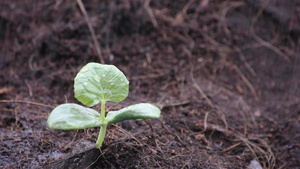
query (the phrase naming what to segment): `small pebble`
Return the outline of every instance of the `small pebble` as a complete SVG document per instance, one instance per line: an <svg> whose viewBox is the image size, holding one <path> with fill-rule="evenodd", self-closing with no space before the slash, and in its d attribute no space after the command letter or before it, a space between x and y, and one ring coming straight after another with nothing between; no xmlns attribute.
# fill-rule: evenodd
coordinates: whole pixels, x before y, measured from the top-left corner
<svg viewBox="0 0 300 169"><path fill-rule="evenodd" d="M259 162L255 160L251 160L251 161L248 167L246 168L249 169L263 169Z"/></svg>

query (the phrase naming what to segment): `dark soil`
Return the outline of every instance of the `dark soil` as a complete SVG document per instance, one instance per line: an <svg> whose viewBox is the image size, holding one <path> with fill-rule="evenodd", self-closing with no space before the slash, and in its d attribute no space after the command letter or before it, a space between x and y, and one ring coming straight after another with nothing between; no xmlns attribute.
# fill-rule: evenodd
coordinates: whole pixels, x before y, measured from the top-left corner
<svg viewBox="0 0 300 169"><path fill-rule="evenodd" d="M300 3L294 0L284 4L280 1L240 0L165 1L100 1L92 0L84 3L101 50L105 63L115 65L124 72L130 82L130 93L128 98L120 103L108 103L107 110L118 109L131 104L142 102L150 102L160 107L162 111L162 117L158 119L128 121L108 127L108 132L101 150L94 149L99 128L74 131L61 131L49 129L46 122L48 115L55 106L67 102L80 103L74 98L73 87L73 79L82 66L89 62L100 62L101 58L98 54L85 18L76 1L70 0L45 0L41 1L29 0L0 1L0 158L0 168L211 168L247 168L254 159L264 168L300 168Z"/></svg>

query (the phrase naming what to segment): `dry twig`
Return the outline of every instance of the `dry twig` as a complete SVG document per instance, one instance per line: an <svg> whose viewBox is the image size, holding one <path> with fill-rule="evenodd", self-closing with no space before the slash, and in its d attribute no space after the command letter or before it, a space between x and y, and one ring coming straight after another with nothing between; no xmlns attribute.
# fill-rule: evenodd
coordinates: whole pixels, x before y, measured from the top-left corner
<svg viewBox="0 0 300 169"><path fill-rule="evenodd" d="M39 106L50 108L52 108L53 110L54 106L51 106L40 103L28 101L18 100L0 100L0 103L21 103L34 105Z"/></svg>
<svg viewBox="0 0 300 169"><path fill-rule="evenodd" d="M85 8L82 2L82 0L77 0L77 2L84 16L87 23L87 24L92 36L92 40L93 39L96 50L97 53L100 60L100 62L104 64L105 62L101 51L100 46L96 37L95 32L93 28L90 20L87 13Z"/></svg>
<svg viewBox="0 0 300 169"><path fill-rule="evenodd" d="M227 61L227 66L231 67L239 76L242 80L248 87L250 90L252 94L255 98L256 100L257 98L257 93L255 89L251 83L242 72L235 64L229 63Z"/></svg>
<svg viewBox="0 0 300 169"><path fill-rule="evenodd" d="M207 102L210 106L214 108L215 107L211 100L210 100L198 84L194 78L193 71L194 68L191 60L192 54L186 47L183 47L183 51L187 54L190 59L190 77L193 84L193 86L201 95Z"/></svg>
<svg viewBox="0 0 300 169"><path fill-rule="evenodd" d="M203 126L204 126L203 131L199 132L201 133L204 133L206 131L207 127L207 121L209 113L210 112L205 112L205 114Z"/></svg>
<svg viewBox="0 0 300 169"><path fill-rule="evenodd" d="M254 29L254 26L258 18L263 12L268 4L269 4L270 0L266 1L264 6L259 9L256 15L252 20L252 25L250 29L250 31L253 37L257 42L266 47L270 49L280 56L286 61L289 63L291 62L290 58L285 54L282 52L281 51L281 50L274 46L270 43L264 40L258 36L257 35Z"/></svg>
<svg viewBox="0 0 300 169"><path fill-rule="evenodd" d="M158 24L152 9L149 4L150 4L151 0L146 0L144 3L144 7L146 10L146 11L148 14L154 27L157 28L158 26Z"/></svg>
<svg viewBox="0 0 300 169"><path fill-rule="evenodd" d="M13 88L11 85L10 87L6 87L0 88L0 95L3 94L10 92L14 89Z"/></svg>
<svg viewBox="0 0 300 169"><path fill-rule="evenodd" d="M141 145L144 145L142 143L129 132L123 129L117 125L113 124L112 125L118 129L118 130L131 137Z"/></svg>

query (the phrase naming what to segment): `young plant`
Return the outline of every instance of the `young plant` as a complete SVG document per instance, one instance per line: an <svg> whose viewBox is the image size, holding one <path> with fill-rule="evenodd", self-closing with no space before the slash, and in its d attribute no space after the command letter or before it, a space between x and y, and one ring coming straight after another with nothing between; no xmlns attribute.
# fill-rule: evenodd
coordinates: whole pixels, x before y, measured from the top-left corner
<svg viewBox="0 0 300 169"><path fill-rule="evenodd" d="M78 73L74 80L74 88L75 98L83 104L90 107L94 106L101 102L101 115L96 110L72 103L62 104L56 107L50 114L47 121L48 125L52 129L70 130L91 128L96 127L101 127L97 141L97 148L100 148L103 142L105 136L107 125L110 123L115 123L132 119L139 119L160 118L160 109L153 105L148 103L142 103L129 106L117 111L109 111L105 117L105 104L107 101L116 102L121 102L128 96L129 88L129 83L124 74L116 66L96 63L88 63Z"/></svg>

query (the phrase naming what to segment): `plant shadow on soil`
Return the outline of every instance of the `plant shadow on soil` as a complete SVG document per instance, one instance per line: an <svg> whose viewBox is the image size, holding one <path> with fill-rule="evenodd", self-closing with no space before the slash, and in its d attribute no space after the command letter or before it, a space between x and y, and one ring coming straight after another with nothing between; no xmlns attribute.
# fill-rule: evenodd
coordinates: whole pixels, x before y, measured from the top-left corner
<svg viewBox="0 0 300 169"><path fill-rule="evenodd" d="M61 168L67 169L65 168L123 168L127 168L127 166L134 166L138 158L138 149L134 147L129 147L123 144L125 143L117 143L110 146L108 152L102 152L101 149L96 148L96 144L85 140L80 140L82 141L77 143L80 145L76 145L72 152L63 159L55 161L44 168L54 169ZM104 151L108 148L102 147ZM126 160L126 163L121 161Z"/></svg>
<svg viewBox="0 0 300 169"><path fill-rule="evenodd" d="M87 23L75 0L58 1L52 0L32 1L0 1L0 157L0 168L211 168L247 168L253 159L264 168L299 168L300 164L300 57L300 5L294 0L282 5L279 0L270 1L267 6L259 0L173 1L168 0L162 1L97 1L83 2L100 44L105 63L115 65L124 72L130 82L130 90L129 97L121 103L107 103L107 110L116 110L135 103L150 102L160 107L162 111L161 119L135 120L107 126L107 135L100 150L94 148L99 128L70 131L49 130L46 122L48 115L54 107L65 102L78 103L73 94L73 79L82 66L89 62L100 62ZM99 112L100 106L92 107Z"/></svg>

